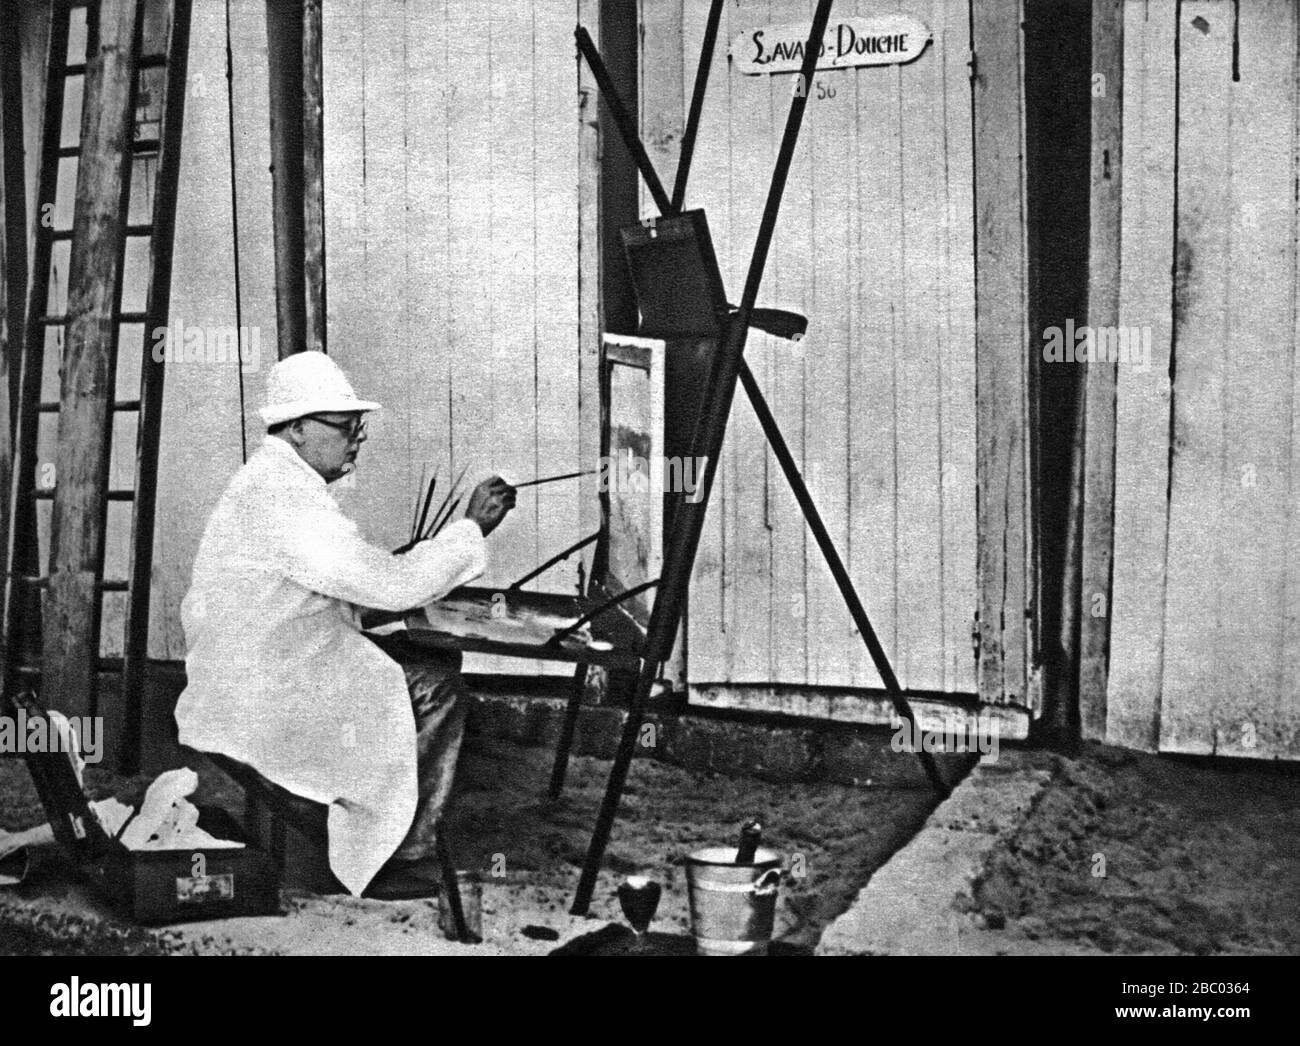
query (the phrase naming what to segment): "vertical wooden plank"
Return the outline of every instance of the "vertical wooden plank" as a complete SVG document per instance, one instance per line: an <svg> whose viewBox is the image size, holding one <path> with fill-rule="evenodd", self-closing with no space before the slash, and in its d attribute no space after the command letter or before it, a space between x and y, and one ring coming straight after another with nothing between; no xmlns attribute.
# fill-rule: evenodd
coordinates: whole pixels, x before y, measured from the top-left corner
<svg viewBox="0 0 1300 1046"><path fill-rule="evenodd" d="M897 69L902 158L899 205L903 213L903 292L900 302L901 334L897 364L897 487L899 526L897 535L899 640L894 666L904 688L934 688L942 685L943 641L941 450L940 435L941 403L940 368L942 364L940 279L940 228L944 214L938 157L942 155L942 66L941 59L933 49L920 60ZM904 9L932 25L932 5L925 2Z"/></svg>
<svg viewBox="0 0 1300 1046"><path fill-rule="evenodd" d="M732 682L756 682L806 673L803 636L806 619L801 534L781 536L774 531L776 514L789 502L787 490L771 488L774 475L766 442L749 403L739 394L733 403L723 454L728 462L726 505L726 575L727 679ZM791 77L744 77L733 74L729 115L731 225L723 278L733 301L738 300L750 262L780 133L781 91L788 88ZM772 367L784 364L787 382L768 385L768 394L793 445L801 445L802 399L789 390L802 387L802 367L798 354L784 359L768 334L751 330L744 355L756 375L769 375ZM809 181L795 159L778 227L783 235L801 236L808 219ZM775 20L800 20L807 4L794 0L782 10L779 0L751 0L736 5L732 33ZM798 616L786 633L787 646L775 632L779 621L790 621L792 589L798 590ZM781 295L778 261L763 296ZM708 15L701 4L700 21Z"/></svg>
<svg viewBox="0 0 1300 1046"><path fill-rule="evenodd" d="M1280 650L1282 663L1281 690L1277 697L1280 718L1288 715L1293 723L1297 715L1295 695L1300 694L1300 290L1297 286L1300 266L1300 193L1292 199L1289 208L1293 275L1291 280L1293 320L1289 357L1289 385L1291 390L1287 503L1284 534L1286 552L1284 562L1283 640ZM1292 149L1291 168L1296 184L1300 184L1300 106L1298 104L1292 125ZM1294 742L1286 747L1287 758L1294 758L1296 753ZM1300 67L1294 73L1295 82L1300 86Z"/></svg>
<svg viewBox="0 0 1300 1046"><path fill-rule="evenodd" d="M533 124L532 138L535 157L534 218L536 229L534 271L536 308L533 336L536 375L534 456L532 466L535 476L554 465L559 473L593 466L581 456L578 285L580 258L577 236L579 153L572 133L574 108L571 5L553 0L536 0L534 8ZM596 529L582 530L580 500L584 494L578 482L539 487L535 522L538 561L546 559ZM577 557L553 569L534 584L540 590L569 593L577 590Z"/></svg>
<svg viewBox="0 0 1300 1046"><path fill-rule="evenodd" d="M1177 751L1193 745L1200 731L1193 718L1199 706L1197 694L1213 695L1220 680L1216 665L1222 650L1219 588L1222 580L1220 536L1224 526L1224 417L1229 345L1227 308L1231 194L1224 185L1224 172L1230 169L1232 18L1228 5L1184 0L1179 13L1177 228L1174 344L1173 453L1170 495L1161 748Z"/></svg>
<svg viewBox="0 0 1300 1046"><path fill-rule="evenodd" d="M268 204L273 195L270 142L266 127L269 108L268 49L263 5L254 0L239 0L231 5L234 96L235 191L238 206L241 315L243 324L260 339L258 351L244 365L245 425L250 451L257 446L265 431L258 414L265 368L275 361L277 308L274 235ZM217 120L211 131L220 136L221 165L207 172L203 192L226 197L224 206L229 207L232 188L227 155L229 128L219 123L224 114L224 53L219 57L217 78L204 77L202 101L190 106L190 119L204 127ZM221 251L232 268L220 284L195 290L198 310L177 314L208 329L235 324L233 262L234 244L223 242ZM204 383L221 386L221 400L239 387L234 362L204 367ZM217 227L233 232L229 212ZM187 196L181 193L182 217L188 217ZM218 44L224 50L224 22Z"/></svg>
<svg viewBox="0 0 1300 1046"><path fill-rule="evenodd" d="M800 343L778 343L754 331L745 350L753 372L765 375L768 404L802 473L809 478L812 458L806 439L807 395L819 386L812 358L821 351L821 321L812 308L812 280L827 264L817 251L813 233L813 174L818 156L815 128L822 118L815 87L811 85L799 142L793 156L760 302L797 310L810 317L809 333ZM747 476L738 474L733 492L739 527L750 532L760 517L770 533L770 623L767 627L771 664L766 681L800 683L809 679L809 560L819 554L809 541L805 521L783 475L772 458L745 398L738 397L728 438L736 448L749 443L759 448L761 468ZM761 114L733 121L733 166L752 187L750 195L736 194L732 214L732 264L728 284L736 295L743 282L779 140L792 100L796 74L753 77L733 74L733 106L750 92L765 91L769 103ZM729 28L732 37L746 28L784 24L810 25L813 6L805 0L773 0L768 7L747 4L745 20ZM765 488L765 502L750 509L744 502L746 488ZM732 628L751 628L758 624L737 598L736 612L743 615ZM730 537L738 560L745 555L742 532ZM770 353L768 367L758 368L759 349ZM734 570L755 569L740 562ZM751 132L754 118L763 121Z"/></svg>
<svg viewBox="0 0 1300 1046"><path fill-rule="evenodd" d="M640 43L638 50L639 80L638 98L641 134L647 153L662 183L670 191L674 181L690 93L690 83L685 69L692 66L692 51L688 44L682 0L638 0ZM640 206L643 214L654 213L653 203L645 186L640 184ZM702 30L702 13L694 10L695 5L690 5L689 16L700 24L691 28Z"/></svg>
<svg viewBox="0 0 1300 1046"><path fill-rule="evenodd" d="M443 249L450 190L448 180L449 151L447 93L450 80L445 64L447 26L441 5L408 4L405 9L403 150L405 163L403 192L408 233L404 261L404 299L402 339L406 349L400 351L412 394L406 401L406 432L391 435L403 444L406 458L401 490L414 492L425 469L429 476L440 469L442 490L450 480L450 422L447 377L449 362L446 336L450 281Z"/></svg>
<svg viewBox="0 0 1300 1046"><path fill-rule="evenodd" d="M23 132L24 141L31 144L25 149L24 166L24 183L26 187L25 207L28 219L25 227L29 235L28 250L30 254L35 227L34 222L39 213L41 201L36 198L39 188L38 171L46 91L46 74L51 23L51 6L45 3L17 5L20 33L20 53L22 92ZM84 12L70 11L70 35L75 38L77 23L84 27Z"/></svg>
<svg viewBox="0 0 1300 1046"><path fill-rule="evenodd" d="M687 208L704 207L720 265L725 264L730 256L730 208L728 171L730 166L729 114L732 80L724 48L738 24L732 17L734 3L725 4L718 31L718 51L711 69L686 198ZM724 454L719 464L719 474L701 535L693 571L688 624L689 633L687 673L692 684L726 679L726 603L724 592L727 548L725 522L728 457ZM685 54L698 56L708 9L707 0L688 0L682 19ZM737 414L749 408L739 404ZM684 61L682 74L691 63Z"/></svg>
<svg viewBox="0 0 1300 1046"><path fill-rule="evenodd" d="M848 553L850 570L888 658L896 665L899 646L897 606L898 588L896 547L898 519L896 452L897 443L896 372L899 304L902 293L902 210L900 203L902 132L897 97L897 72L891 68L860 70L855 120L855 161L859 203L854 240L858 265L854 294L856 307L855 344L850 359L850 397L853 404L849 433L849 510L851 523ZM883 685L859 638L852 683L879 688ZM872 0L859 0L857 14L868 15L876 8Z"/></svg>
<svg viewBox="0 0 1300 1046"><path fill-rule="evenodd" d="M576 146L577 150L576 197L577 275L576 293L578 351L577 366L578 421L577 430L579 459L587 466L596 461L600 451L600 418L599 365L602 330L601 288L603 283L600 199L601 151L598 98L591 70L576 55L576 48L567 44L558 54L571 56L574 63L572 83L576 94ZM579 479L579 524L583 535L595 532L600 526L598 477L590 476ZM577 0L578 23L586 27L599 48L600 44L599 0ZM585 576L590 576L594 551L590 546L581 553Z"/></svg>
<svg viewBox="0 0 1300 1046"><path fill-rule="evenodd" d="M493 338L491 302L493 267L492 241L496 203L492 186L495 124L491 44L492 18L496 4L452 0L447 5L447 68L458 70L449 85L448 97L450 214L448 271L451 278L448 341L450 371L448 388L451 400L451 466L456 474L467 467L466 482L489 475L494 466L498 403L492 371L500 364ZM492 670L484 658L466 657L466 671ZM486 583L500 582L499 572L491 567Z"/></svg>
<svg viewBox="0 0 1300 1046"><path fill-rule="evenodd" d="M13 461L11 395L19 392L18 360L24 341L28 262L27 194L25 184L23 108L23 71L20 11L10 4L0 11L0 27L3 31L3 64L0 68L0 223L0 348L0 555L8 556L10 533L10 497ZM0 609L0 680L7 677L7 625L4 609ZM0 583L0 607L7 603L4 583Z"/></svg>
<svg viewBox="0 0 1300 1046"><path fill-rule="evenodd" d="M57 483L52 524L49 588L44 609L42 680L45 703L69 714L89 714L93 708L98 663L100 607L96 585L103 557L109 438L117 336L115 320L116 292L121 271L128 184L135 73L134 42L138 8L134 0L118 0L102 5L98 47L89 62L69 280L68 318L56 460Z"/></svg>
<svg viewBox="0 0 1300 1046"><path fill-rule="evenodd" d="M1025 616L1028 594L1025 569L1029 540L1026 495L1026 327L1021 12L1021 2L972 5L972 39L974 51L974 146L977 229L976 281L977 483L979 493L977 572L980 593L980 649L977 681L980 698L989 703L1022 703L1027 685Z"/></svg>
<svg viewBox="0 0 1300 1046"><path fill-rule="evenodd" d="M189 585L189 571L205 523L224 486L241 461L238 369L235 362L211 363L205 361L169 365L159 462L159 495L152 589L155 611L151 616L150 657L183 659L185 643L178 607ZM189 66L189 85L183 135L171 307L173 330L205 332L235 325L231 199L229 117L227 103L224 5L195 4ZM274 254L271 229L265 4L258 0L241 0L231 5L234 78L235 187L239 206L243 321L249 329L253 350L244 367L250 444L255 449L263 433L256 414L266 367L275 359Z"/></svg>
<svg viewBox="0 0 1300 1046"><path fill-rule="evenodd" d="M971 130L971 88L968 65L970 42L970 0L945 0L935 8L936 57L942 62L946 209L943 238L945 345L941 355L941 456L939 477L943 506L942 565L944 657L943 688L949 692L973 693L975 689L975 663L970 642L977 601L975 574L976 527L975 338L973 164Z"/></svg>
<svg viewBox="0 0 1300 1046"><path fill-rule="evenodd" d="M494 433L475 448L477 454L491 455L490 470L519 481L537 475L539 357L536 348L536 268L537 243L536 154L533 146L536 103L532 90L535 66L533 4L492 2L489 26L490 66L488 118L492 141L489 200L490 283L486 310L492 363L489 375L481 376L491 384ZM535 487L521 491L517 510L503 527L502 540L495 546L484 582L505 585L541 562L538 535L542 491ZM498 670L540 672L539 663L508 661ZM527 153L520 157L520 143L528 143Z"/></svg>
<svg viewBox="0 0 1300 1046"><path fill-rule="evenodd" d="M1224 462L1221 607L1224 654L1217 664L1221 679L1211 720L1189 709L1201 729L1210 728L1209 749L1219 754L1253 758L1300 757L1296 744L1300 710L1296 694L1282 689L1285 599L1286 516L1290 470L1291 390L1278 377L1291 363L1296 271L1294 231L1285 219L1297 189L1292 168L1295 142L1289 131L1296 111L1297 5L1287 0L1242 5L1236 24L1237 79L1231 81L1231 251L1228 274L1228 313L1231 377L1225 388L1227 458Z"/></svg>
<svg viewBox="0 0 1300 1046"><path fill-rule="evenodd" d="M1178 643L1169 645L1160 742L1161 750L1267 757L1293 752L1297 715L1280 719L1283 646L1285 523L1288 485L1291 391L1276 375L1293 350L1294 232L1276 216L1294 200L1293 139L1277 129L1293 126L1295 107L1295 22L1292 4L1253 4L1239 13L1239 80L1213 63L1225 44L1232 55L1236 27L1226 12L1197 11L1203 22L1182 23L1181 97L1193 103L1214 92L1217 100L1210 126L1226 123L1224 142L1207 143L1188 125L1200 110L1180 111L1180 239L1187 236L1187 263L1194 281L1196 260L1222 244L1221 268L1211 270L1219 282L1199 287L1205 301L1188 301L1205 325L1196 330L1178 328L1175 422L1187 451L1175 457L1168 629L1176 612L1184 614ZM1194 179L1218 179L1221 209L1198 225L1195 204L1184 196L1183 169ZM1216 500L1216 527L1203 531L1204 507L1178 499L1196 486L1200 502ZM1194 411L1200 384L1217 413ZM1175 531L1182 540L1185 567L1172 561ZM1198 560L1196 583L1178 576ZM1173 602L1175 577L1180 596L1197 602ZM1189 402L1185 416L1179 405L1185 392ZM1191 180L1188 193L1205 185Z"/></svg>
<svg viewBox="0 0 1300 1046"><path fill-rule="evenodd" d="M356 289L366 287L369 244L368 214L365 208L367 159L366 107L372 87L365 48L368 13L361 0L342 5L325 5L322 10L323 120L323 160L328 279L335 292L327 300L327 327L331 335L333 353L345 368L355 372L356 363L389 350L377 341L393 324L372 327L369 295ZM410 453L408 434L393 431L390 404L377 389L372 397L385 405L385 412L373 417L377 437L364 448L358 481L363 480L380 442L391 448L400 443L402 456ZM409 344L410 295L427 285L414 278L406 280L400 300L392 302L398 311L403 343ZM411 72L411 90L425 90L427 67ZM429 105L421 111L425 126L436 125L438 109ZM440 182L433 180L419 200L436 200ZM361 395L370 396L364 373L352 373ZM424 275L431 282L442 267L431 261ZM412 376L412 383L425 389L418 372ZM401 490L413 497L413 480ZM421 149L415 155L425 161L428 155ZM418 223L424 214L418 211L411 221ZM403 94L402 105L409 110L410 102ZM441 56L426 58L431 67ZM429 329L430 341L437 337L436 329ZM395 528L386 538L402 533ZM419 263L428 255L417 253Z"/></svg>
<svg viewBox="0 0 1300 1046"><path fill-rule="evenodd" d="M1128 367L1119 371L1116 410L1113 581L1109 611L1112 624L1106 702L1106 740L1153 751L1157 746L1164 637L1166 549L1168 514L1170 396L1169 375L1172 329L1176 138L1176 39L1178 20L1176 0L1153 0L1148 4L1126 4L1123 76L1127 84L1123 105L1125 173L1121 209L1123 215L1120 324L1151 329L1150 370ZM1081 614L1092 609L1081 603Z"/></svg>
<svg viewBox="0 0 1300 1046"><path fill-rule="evenodd" d="M1096 359L1085 364L1085 449L1079 628L1079 698L1082 736L1100 740L1106 733L1106 681L1111 612L1111 566L1113 542L1117 363ZM1088 324L1094 332L1118 327L1120 309L1123 104L1123 0L1097 0L1092 9L1093 70L1105 78L1106 93L1092 99ZM1096 338L1096 349L1103 350L1103 340Z"/></svg>
<svg viewBox="0 0 1300 1046"><path fill-rule="evenodd" d="M490 79L483 84L489 91L489 123L491 138L491 184L488 201L490 276L481 318L488 324L492 363L489 374L480 375L492 388L491 426L473 452L492 458L484 467L521 481L535 475L537 361L534 332L536 311L534 278L536 250L535 157L532 149L534 108L532 3L492 1L488 30L491 50ZM521 490L515 517L505 524L505 538L495 550L484 582L506 584L540 562L537 538L538 488ZM520 143L530 143L522 157Z"/></svg>
<svg viewBox="0 0 1300 1046"><path fill-rule="evenodd" d="M472 463L475 474L491 467L491 461L479 459L485 453L484 438L491 435L492 392L490 375L482 375L479 361L490 349L484 330L486 308L482 293L490 278L490 255L483 247L483 238L490 233L490 219L480 181L482 173L491 169L491 129L480 102L490 81L490 62L487 47L490 11L484 4L450 0L447 5L447 68L459 70L448 87L448 133L454 146L449 153L450 216L448 225L450 293L448 336L452 438L451 465L458 472Z"/></svg>
<svg viewBox="0 0 1300 1046"><path fill-rule="evenodd" d="M809 370L805 404L807 477L810 491L841 556L847 555L849 538L848 503L848 467L854 450L848 437L850 409L848 378L852 335L849 310L851 259L856 252L849 238L851 216L856 212L856 183L845 147L855 126L855 84L858 73L853 70L825 70L816 76L801 146L811 155L811 258L815 260L811 284L809 334L798 346L774 340L773 353L780 361L792 357L791 348L803 347ZM848 676L849 662L861 640L815 540L806 542L807 584L808 683L842 683ZM771 469L772 498L794 500L779 469Z"/></svg>
<svg viewBox="0 0 1300 1046"><path fill-rule="evenodd" d="M412 229L407 199L410 153L407 130L408 4L367 0L353 14L361 34L360 47L351 60L362 68L352 74L352 90L361 90L361 125L358 130L363 152L361 172L361 278L339 304L353 325L350 339L331 339L331 353L361 394L384 405L368 422L368 441L358 460L358 470L332 487L369 539L393 548L405 540L410 508L412 442L420 415L415 406L421 391L412 388L412 358L428 350L412 329L409 297L392 293L405 285L412 248L419 250L423 230Z"/></svg>
<svg viewBox="0 0 1300 1046"><path fill-rule="evenodd" d="M275 246L278 348L281 358L307 348L304 230L304 155L302 133L305 127L303 90L304 0L267 0L266 13L270 131L273 179L273 222Z"/></svg>
<svg viewBox="0 0 1300 1046"><path fill-rule="evenodd" d="M322 75L323 53L321 0L304 0L302 14L302 97L304 252L305 316L305 343L308 350L325 351L327 344L326 316L327 296L323 166L323 109L324 97Z"/></svg>

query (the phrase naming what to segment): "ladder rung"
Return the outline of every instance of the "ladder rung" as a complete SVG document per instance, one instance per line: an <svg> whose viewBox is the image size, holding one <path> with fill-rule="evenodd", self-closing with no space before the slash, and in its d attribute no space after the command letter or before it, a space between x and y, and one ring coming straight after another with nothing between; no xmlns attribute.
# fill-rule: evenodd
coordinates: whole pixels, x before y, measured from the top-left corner
<svg viewBox="0 0 1300 1046"><path fill-rule="evenodd" d="M153 235L153 227L151 223L127 225L124 234L128 237L147 237ZM52 242L63 242L72 241L74 234L74 230L70 228L54 230L48 235Z"/></svg>
<svg viewBox="0 0 1300 1046"><path fill-rule="evenodd" d="M153 54L140 56L137 61L137 69L143 69L161 68L167 66L167 55L164 53Z"/></svg>
<svg viewBox="0 0 1300 1046"><path fill-rule="evenodd" d="M160 139L156 138L135 139L131 144L131 151L137 154L158 152L161 146ZM81 152L80 144L71 146L61 146L58 150L58 157L62 159L79 157Z"/></svg>
<svg viewBox="0 0 1300 1046"><path fill-rule="evenodd" d="M63 70L63 74L65 78L75 76L84 76L87 69L87 65L84 61L77 63L71 63L65 66Z"/></svg>
<svg viewBox="0 0 1300 1046"><path fill-rule="evenodd" d="M130 412L140 410L141 400L118 400L113 403L113 412ZM60 409L60 402L42 402L39 407L39 413L58 413Z"/></svg>
<svg viewBox="0 0 1300 1046"><path fill-rule="evenodd" d="M129 592L129 582L125 580L100 580L96 586L100 592ZM37 577L25 576L20 576L18 580L25 584L40 588L49 588L50 578L46 576Z"/></svg>
<svg viewBox="0 0 1300 1046"><path fill-rule="evenodd" d="M111 490L107 492L107 501L126 502L134 500L135 491L127 488L122 490ZM32 491L33 500L43 501L52 500L54 496L54 490L41 489Z"/></svg>
<svg viewBox="0 0 1300 1046"><path fill-rule="evenodd" d="M121 674L122 668L120 659L100 658L96 671L105 674ZM17 675L30 678L41 676L42 668L37 665L20 663L12 665L12 671Z"/></svg>
<svg viewBox="0 0 1300 1046"><path fill-rule="evenodd" d="M138 312L118 312L117 319L118 324L139 324L146 323L148 319L148 313L142 311ZM50 314L40 317L39 322L46 326L59 326L68 324L68 315L64 314Z"/></svg>

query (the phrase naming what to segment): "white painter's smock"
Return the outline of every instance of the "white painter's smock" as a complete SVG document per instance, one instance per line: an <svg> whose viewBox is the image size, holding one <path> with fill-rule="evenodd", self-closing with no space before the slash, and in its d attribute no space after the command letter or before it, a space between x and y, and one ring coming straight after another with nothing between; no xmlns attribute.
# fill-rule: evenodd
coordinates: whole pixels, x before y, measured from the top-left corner
<svg viewBox="0 0 1300 1046"><path fill-rule="evenodd" d="M329 862L336 877L358 895L397 848L412 824L417 803L416 726L403 670L360 633L358 606L398 611L422 605L479 576L485 568L484 540L477 523L462 519L405 554L398 556L365 542L326 489L323 479L285 442L270 435L225 490L205 530L194 565L191 588L180 608L187 642L187 686L175 708L181 744L222 754L247 764L292 793L328 805Z"/></svg>

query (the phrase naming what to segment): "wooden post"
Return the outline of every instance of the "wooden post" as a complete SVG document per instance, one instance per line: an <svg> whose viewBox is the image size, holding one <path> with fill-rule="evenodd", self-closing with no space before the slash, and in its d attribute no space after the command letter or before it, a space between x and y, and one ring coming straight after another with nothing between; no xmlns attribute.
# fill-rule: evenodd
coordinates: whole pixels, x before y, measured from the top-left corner
<svg viewBox="0 0 1300 1046"><path fill-rule="evenodd" d="M1086 371L1080 602L1079 610L1079 692L1081 733L1086 740L1105 738L1114 517L1117 362L1089 361ZM1094 0L1092 31L1093 71L1104 76L1105 94L1092 100L1088 323L1092 330L1118 327L1120 306L1122 163L1123 0Z"/></svg>
<svg viewBox="0 0 1300 1046"><path fill-rule="evenodd" d="M324 192L322 14L321 0L305 0L302 27L303 182L304 186L304 273L306 302L305 321L306 349L325 352L327 318Z"/></svg>
<svg viewBox="0 0 1300 1046"><path fill-rule="evenodd" d="M1038 349L1029 345L1027 326L1025 192L1022 73L1021 2L972 3L972 68L977 239L976 274L977 579L979 588L979 642L977 688L982 702L1027 704L1030 666L1035 654L1031 613L1033 540L1031 496L1027 486L1029 453L1027 353Z"/></svg>
<svg viewBox="0 0 1300 1046"><path fill-rule="evenodd" d="M578 249L578 399L579 459L585 466L595 462L601 451L600 356L602 336L602 247L600 213L601 157L598 99L594 76L574 48L577 101L578 193L577 199ZM601 525L597 475L579 479L579 529L584 533L594 533ZM599 27L599 0L578 0L579 23ZM582 553L583 577L591 576L594 550L590 547Z"/></svg>
<svg viewBox="0 0 1300 1046"><path fill-rule="evenodd" d="M280 359L308 348L306 276L305 270L304 137L305 124L303 86L304 0L267 0L266 11L268 42L269 95L278 348Z"/></svg>
<svg viewBox="0 0 1300 1046"><path fill-rule="evenodd" d="M16 5L7 4L0 8L0 213L4 225L0 237L0 550L7 550L10 532L10 501L13 427L12 396L17 394L18 367L10 367L11 359L16 360L23 342L27 276L27 228L24 165L20 16ZM0 678L4 678L7 660L5 638L7 625L0 619ZM0 604L3 600L3 583L0 583Z"/></svg>
<svg viewBox="0 0 1300 1046"><path fill-rule="evenodd" d="M136 486L121 693L122 713L118 762L123 773L136 773L141 767L151 587L157 494L157 478L164 400L165 361L154 359L147 344L141 358L141 397L136 452ZM192 8L191 0L173 0L170 36L166 44L168 62L160 140L160 161L154 189L146 333L166 325L169 317L181 151L184 121Z"/></svg>
<svg viewBox="0 0 1300 1046"><path fill-rule="evenodd" d="M68 284L69 288L52 525L50 579L43 621L42 703L70 714L92 714L99 647L100 602L96 583L103 559L112 400L115 382L117 335L116 311L124 249L136 85L135 40L140 10L139 0L104 0L100 10L98 42L88 61Z"/></svg>
<svg viewBox="0 0 1300 1046"><path fill-rule="evenodd" d="M6 3L0 11L0 197L4 243L0 245L0 306L3 346L0 356L0 380L5 382L3 446L0 461L4 483L0 488L7 494L13 418L9 405L17 393L18 369L9 367L11 357L15 359L23 343L28 263L27 237L28 225L25 176L21 9L16 5ZM0 523L0 549L8 534L6 505L0 512L6 513Z"/></svg>

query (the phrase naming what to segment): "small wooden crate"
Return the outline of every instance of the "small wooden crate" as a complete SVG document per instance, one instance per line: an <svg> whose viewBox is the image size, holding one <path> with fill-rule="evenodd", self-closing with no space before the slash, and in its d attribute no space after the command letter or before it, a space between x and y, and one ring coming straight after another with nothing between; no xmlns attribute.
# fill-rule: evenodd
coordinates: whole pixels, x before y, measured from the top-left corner
<svg viewBox="0 0 1300 1046"><path fill-rule="evenodd" d="M271 858L251 844L234 819L218 808L200 808L199 827L217 839L239 842L239 847L131 850L105 832L82 789L66 753L29 753L24 757L59 846L79 872L124 916L146 926L206 919L279 913L279 872ZM22 706L28 718L46 714L28 693L14 699L14 707Z"/></svg>
<svg viewBox="0 0 1300 1046"><path fill-rule="evenodd" d="M142 925L156 925L206 919L275 914L279 912L279 876L273 861L262 851L246 843L237 848L166 850L130 850L112 839L99 858L83 864L83 870L120 914ZM203 809L199 824L214 837L243 842L243 835L234 821L224 811Z"/></svg>

